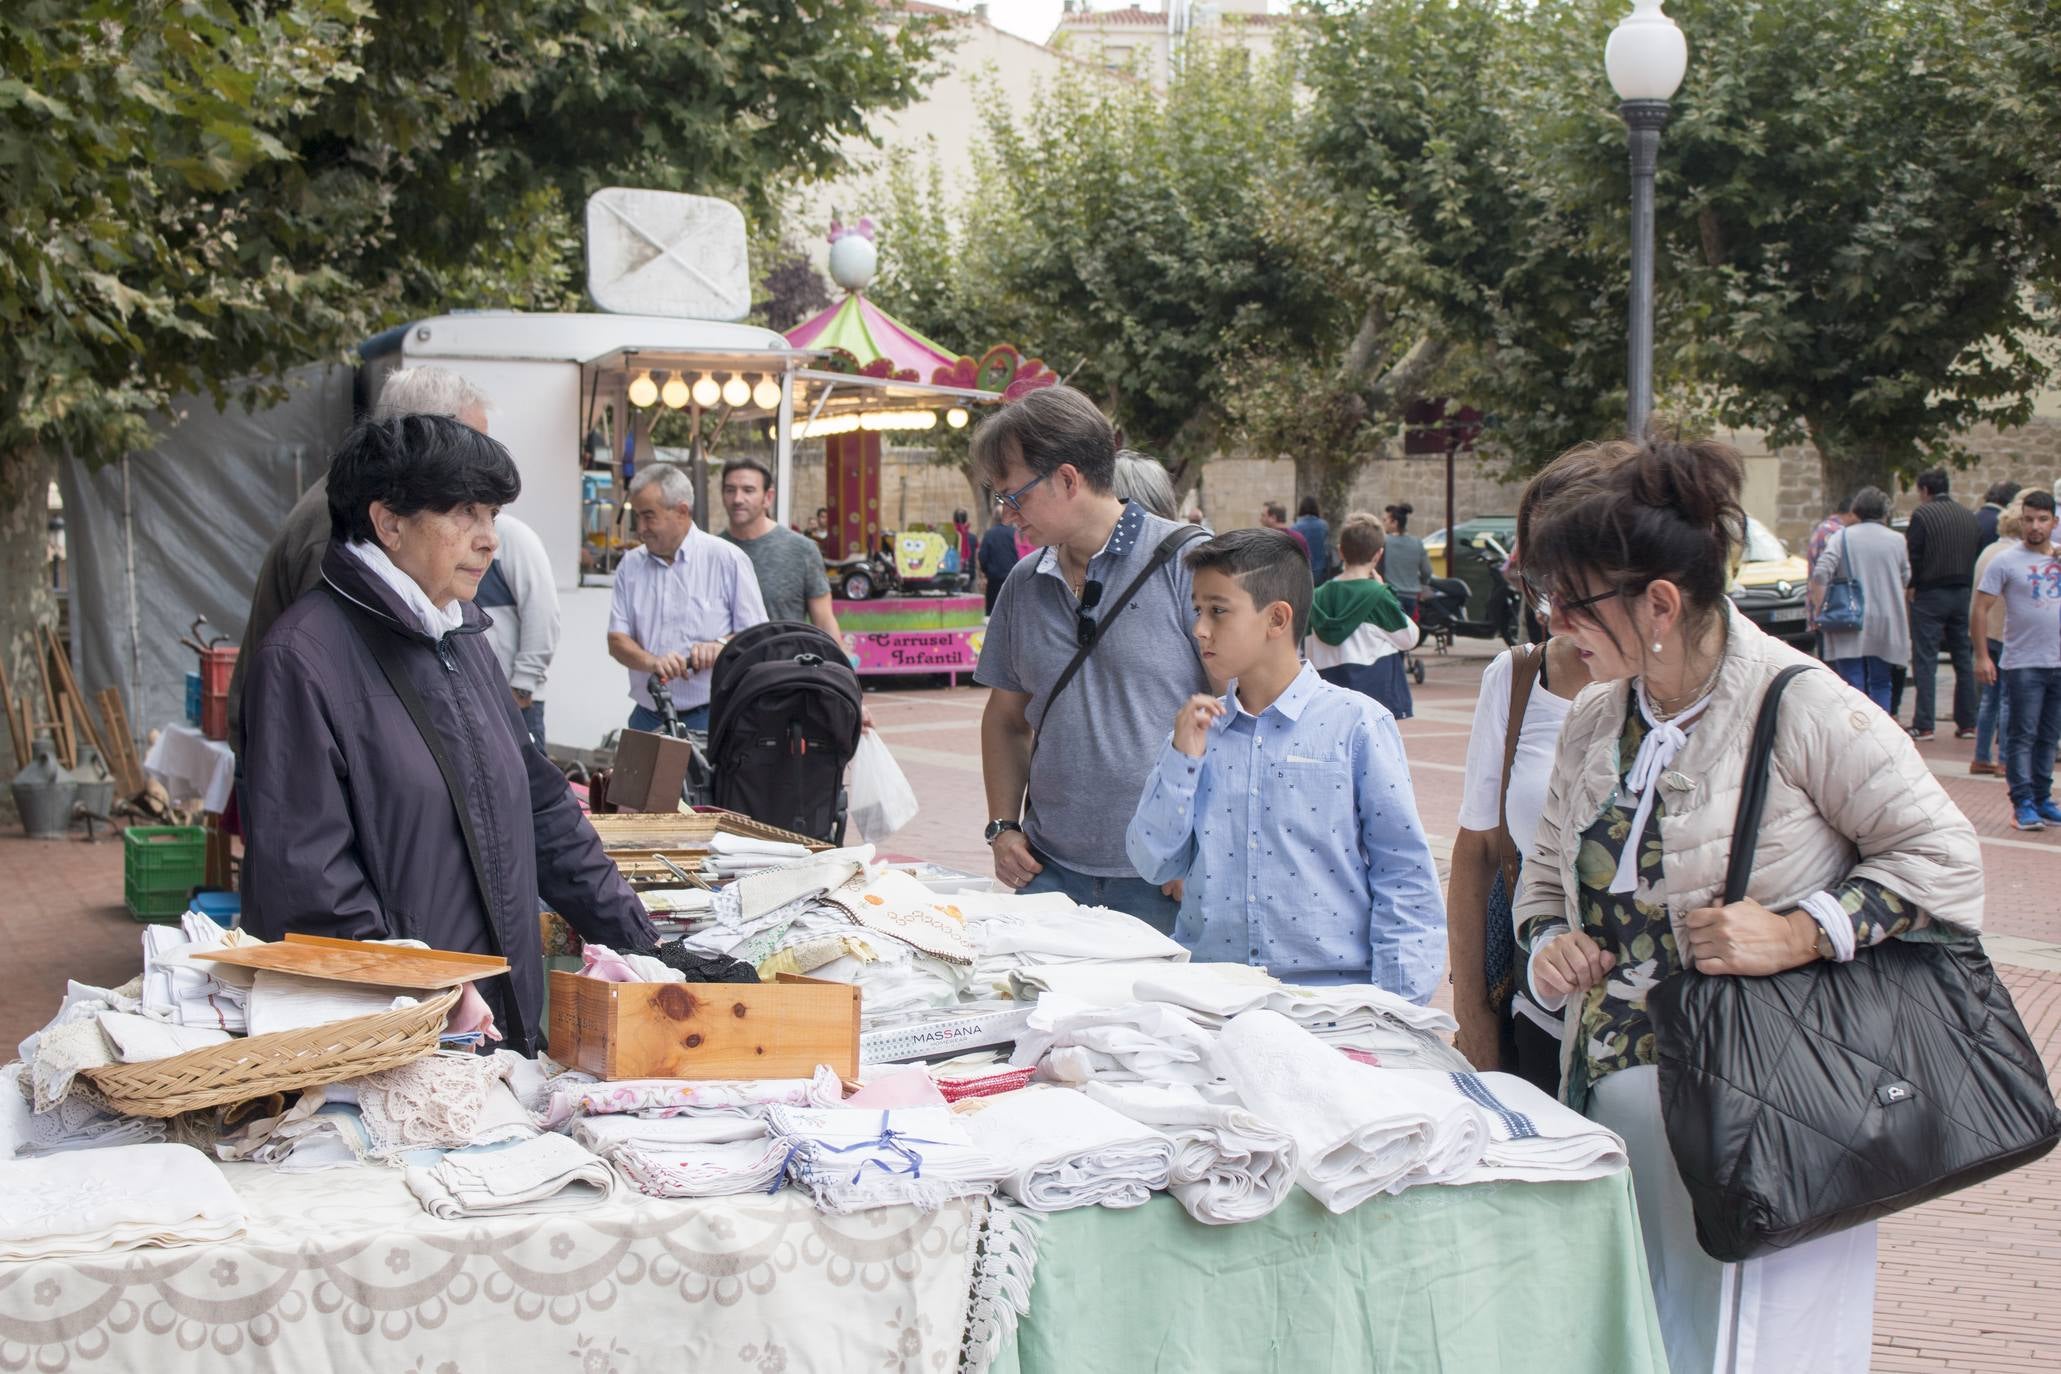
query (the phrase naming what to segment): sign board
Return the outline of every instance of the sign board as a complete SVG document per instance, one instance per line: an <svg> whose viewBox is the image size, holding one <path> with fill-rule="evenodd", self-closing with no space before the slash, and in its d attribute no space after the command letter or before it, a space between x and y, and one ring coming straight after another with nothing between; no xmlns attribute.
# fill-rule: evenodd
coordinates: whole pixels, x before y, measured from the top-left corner
<svg viewBox="0 0 2061 1374"><path fill-rule="evenodd" d="M600 309L613 313L730 321L743 319L751 309L751 286L744 217L734 205L716 198L612 186L593 193L586 204L588 291Z"/></svg>

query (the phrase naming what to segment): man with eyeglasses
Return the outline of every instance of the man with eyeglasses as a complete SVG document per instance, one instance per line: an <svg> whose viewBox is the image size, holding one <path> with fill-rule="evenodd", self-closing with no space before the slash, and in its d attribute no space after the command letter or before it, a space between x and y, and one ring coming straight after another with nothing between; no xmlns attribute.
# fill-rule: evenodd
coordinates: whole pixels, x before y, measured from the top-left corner
<svg viewBox="0 0 2061 1374"><path fill-rule="evenodd" d="M1120 909L1171 933L1179 896L1139 878L1125 851L1125 832L1177 708L1193 694L1210 690L1191 631L1190 577L1179 555L1183 540L1200 540L1206 533L1157 517L1114 493L1117 439L1109 420L1079 390L1057 386L1035 391L989 415L973 435L973 460L987 476L997 518L1041 547L1008 573L993 609L974 681L991 689L982 724L982 760L989 819L986 832L997 878L1015 890L1064 892L1079 903Z"/></svg>

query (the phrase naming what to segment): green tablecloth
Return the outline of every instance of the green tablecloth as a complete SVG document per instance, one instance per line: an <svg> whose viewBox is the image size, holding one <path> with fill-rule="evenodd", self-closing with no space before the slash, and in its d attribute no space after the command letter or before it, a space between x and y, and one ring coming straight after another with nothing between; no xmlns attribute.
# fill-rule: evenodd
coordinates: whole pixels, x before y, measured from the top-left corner
<svg viewBox="0 0 2061 1374"><path fill-rule="evenodd" d="M1030 1311L994 1366L995 1374L1252 1374L1446 1370L1461 1374L1521 1371L1525 1374L1667 1374L1628 1174L1585 1183L1415 1188L1334 1217L1299 1188L1270 1218L1239 1226L1198 1225L1166 1194L1133 1211L1082 1209L1044 1217Z"/></svg>

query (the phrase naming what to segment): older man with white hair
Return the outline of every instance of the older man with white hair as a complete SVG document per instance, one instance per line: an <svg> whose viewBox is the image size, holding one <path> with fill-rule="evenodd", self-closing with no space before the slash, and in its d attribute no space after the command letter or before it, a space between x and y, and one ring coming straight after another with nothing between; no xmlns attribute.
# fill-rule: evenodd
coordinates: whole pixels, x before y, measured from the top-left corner
<svg viewBox="0 0 2061 1374"><path fill-rule="evenodd" d="M768 619L751 559L735 545L697 528L692 515L693 486L685 471L676 465L659 462L637 473L629 487L633 521L642 545L624 556L616 571L607 641L610 655L627 668L633 707L628 723L632 729L654 730L662 723L648 688L651 676L660 677L683 724L690 729L706 729L709 711L710 671L729 636Z"/></svg>
<svg viewBox="0 0 2061 1374"><path fill-rule="evenodd" d="M515 701L540 748L544 744L542 691L559 635L560 611L547 551L533 529L505 513L495 520L501 547L480 589L479 605L490 609L488 639L510 682ZM242 695L245 668L277 617L322 580L321 567L331 534L326 480L318 480L299 498L263 559L229 692L228 710L229 740L242 752ZM457 373L435 366L392 371L383 384L370 419L385 420L408 414L446 415L483 433L488 432L488 397L478 386Z"/></svg>

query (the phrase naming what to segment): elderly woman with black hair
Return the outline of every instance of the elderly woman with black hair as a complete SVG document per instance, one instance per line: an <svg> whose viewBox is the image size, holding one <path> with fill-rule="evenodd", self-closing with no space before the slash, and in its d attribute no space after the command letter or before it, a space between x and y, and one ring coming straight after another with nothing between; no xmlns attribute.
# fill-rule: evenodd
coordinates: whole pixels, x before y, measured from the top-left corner
<svg viewBox="0 0 2061 1374"><path fill-rule="evenodd" d="M417 938L436 948L502 955L512 968L467 999L458 1028L486 1028L525 1054L538 1045L543 995L539 892L589 940L619 947L647 948L656 938L644 911L581 813L564 779L531 741L484 631L490 621L472 602L497 549L494 515L521 490L517 470L503 446L454 419L414 415L356 427L334 458L327 478L332 534L319 585L275 621L250 667L245 708L251 866L245 878L245 927L269 940L291 931L348 938Z"/></svg>
<svg viewBox="0 0 2061 1374"><path fill-rule="evenodd" d="M1649 1268L1671 1369L1749 1374L1757 1369L1864 1372L1871 1350L1875 1239L1873 1222L1736 1264L1719 1263L1699 1247L1690 1203L1664 1129L1649 991L1679 973L1758 979L1820 960L1865 960L1886 940L1972 932L1981 926L1983 871L1975 834L1894 719L1829 670L1796 675L1781 703L1755 857L1744 900L1726 904L1723 890L1756 719L1771 683L1786 669L1815 662L1754 627L1729 601L1725 582L1744 534L1739 457L1719 443L1619 442L1573 450L1534 480L1555 488L1531 513L1520 551L1524 579L1549 605L1554 636L1572 643L1593 682L1568 711L1534 841L1524 861L1512 920L1533 997L1547 1011L1567 1010L1561 1060L1562 1098L1626 1140Z"/></svg>

